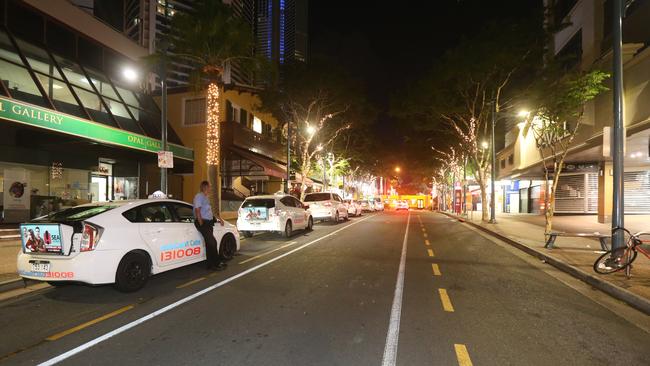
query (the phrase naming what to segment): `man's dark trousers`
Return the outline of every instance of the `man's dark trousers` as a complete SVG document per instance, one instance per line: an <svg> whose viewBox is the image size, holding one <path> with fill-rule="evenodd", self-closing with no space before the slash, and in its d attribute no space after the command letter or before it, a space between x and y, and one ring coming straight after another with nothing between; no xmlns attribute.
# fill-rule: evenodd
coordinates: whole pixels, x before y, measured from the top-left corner
<svg viewBox="0 0 650 366"><path fill-rule="evenodd" d="M202 226L195 220L195 225L203 237L205 242L207 263L208 268L214 267L220 263L219 255L217 249L217 242L213 234L214 220L204 220Z"/></svg>

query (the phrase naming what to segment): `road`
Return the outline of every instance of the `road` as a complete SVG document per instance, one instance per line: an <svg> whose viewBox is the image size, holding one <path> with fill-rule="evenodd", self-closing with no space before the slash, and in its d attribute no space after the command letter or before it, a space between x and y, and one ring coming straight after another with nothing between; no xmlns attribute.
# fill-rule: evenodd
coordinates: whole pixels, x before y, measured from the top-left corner
<svg viewBox="0 0 650 366"><path fill-rule="evenodd" d="M0 303L0 363L26 365L57 361L72 365L478 365L650 365L650 341L644 317L622 304L602 299L585 285L567 280L541 264L445 216L423 211L371 214L339 224L325 223L317 225L312 233L298 233L290 240L267 234L243 240L241 252L224 272L206 272L200 264L153 277L144 289L134 294L121 294L109 287L67 286Z"/></svg>

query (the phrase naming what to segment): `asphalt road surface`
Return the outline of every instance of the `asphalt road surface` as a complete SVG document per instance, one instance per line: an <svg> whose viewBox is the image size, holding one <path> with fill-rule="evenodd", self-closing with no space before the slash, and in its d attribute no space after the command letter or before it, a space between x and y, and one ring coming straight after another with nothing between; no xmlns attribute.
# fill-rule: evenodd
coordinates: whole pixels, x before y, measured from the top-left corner
<svg viewBox="0 0 650 366"><path fill-rule="evenodd" d="M423 211L374 213L339 224L321 223L310 233L298 232L291 240L267 233L242 241L242 251L223 272L206 272L201 264L154 276L143 290L133 294L121 294L109 286L93 287L76 285L49 289L29 296L0 303L0 363L22 365L56 363L76 365L473 365L650 365L650 340L645 316L615 301L602 300L585 285L566 280L543 265L445 216Z"/></svg>

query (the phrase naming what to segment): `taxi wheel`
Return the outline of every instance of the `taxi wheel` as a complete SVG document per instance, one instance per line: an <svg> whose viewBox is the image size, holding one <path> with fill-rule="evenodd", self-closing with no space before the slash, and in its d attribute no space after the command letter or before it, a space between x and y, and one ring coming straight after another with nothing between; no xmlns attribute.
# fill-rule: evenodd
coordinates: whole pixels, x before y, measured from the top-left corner
<svg viewBox="0 0 650 366"><path fill-rule="evenodd" d="M292 225L291 221L287 221L285 226L284 235L286 238L290 238L292 235Z"/></svg>
<svg viewBox="0 0 650 366"><path fill-rule="evenodd" d="M313 218L310 216L308 220L308 224L306 230L308 231L312 231L313 229Z"/></svg>
<svg viewBox="0 0 650 366"><path fill-rule="evenodd" d="M349 219L349 213L346 213L345 218L344 216L344 221L348 221Z"/></svg>
<svg viewBox="0 0 650 366"><path fill-rule="evenodd" d="M117 270L115 286L120 292L133 292L143 288L149 277L151 265L148 258L144 253L133 252L125 255L120 262Z"/></svg>
<svg viewBox="0 0 650 366"><path fill-rule="evenodd" d="M233 258L235 254L236 250L236 243L235 238L230 235L227 235L223 237L220 247L220 253L221 257L225 260L229 260Z"/></svg>
<svg viewBox="0 0 650 366"><path fill-rule="evenodd" d="M334 221L337 225L338 224L340 219L339 216L338 210L337 212L336 210Z"/></svg>

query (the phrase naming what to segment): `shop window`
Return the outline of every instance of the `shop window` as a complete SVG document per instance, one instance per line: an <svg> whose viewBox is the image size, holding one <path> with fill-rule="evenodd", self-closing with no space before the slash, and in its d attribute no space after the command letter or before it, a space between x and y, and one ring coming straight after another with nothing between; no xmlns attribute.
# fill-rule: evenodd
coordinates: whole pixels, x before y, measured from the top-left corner
<svg viewBox="0 0 650 366"><path fill-rule="evenodd" d="M246 125L246 127L250 128L253 127L248 124L248 113L245 109L241 109L240 112L240 122Z"/></svg>
<svg viewBox="0 0 650 366"><path fill-rule="evenodd" d="M119 101L106 98L104 98L105 103L107 104L113 116L117 121L122 128L129 131L136 133L143 133L142 129L138 125L131 117L128 110L126 105Z"/></svg>
<svg viewBox="0 0 650 366"><path fill-rule="evenodd" d="M30 67L34 70L58 79L62 78L50 57L45 50L18 39L16 40L18 47L25 56Z"/></svg>
<svg viewBox="0 0 650 366"><path fill-rule="evenodd" d="M190 126L204 124L206 119L206 98L193 98L191 99L185 99L184 106L184 113L183 124L186 126Z"/></svg>
<svg viewBox="0 0 650 366"><path fill-rule="evenodd" d="M84 88L90 89L90 83L81 70L77 64L69 60L64 59L55 55L54 58L61 68L65 76L69 82L74 85L80 86Z"/></svg>
<svg viewBox="0 0 650 366"><path fill-rule="evenodd" d="M0 58L20 64L22 66L24 66L22 61L6 33L0 30Z"/></svg>
<svg viewBox="0 0 650 366"><path fill-rule="evenodd" d="M40 92L34 81L26 69L6 61L0 60L0 76L5 87L6 87L13 98L29 103L39 105L45 107L50 107Z"/></svg>
<svg viewBox="0 0 650 366"><path fill-rule="evenodd" d="M88 117L78 104L67 84L60 80L49 77L40 73L35 73L45 91L53 102L57 110L84 118Z"/></svg>
<svg viewBox="0 0 650 366"><path fill-rule="evenodd" d="M106 112L101 104L99 96L94 93L78 87L73 86L75 92L78 96L86 109L90 114L93 120L101 123L115 127L118 127Z"/></svg>
<svg viewBox="0 0 650 366"><path fill-rule="evenodd" d="M100 94L115 100L120 100L117 94L110 83L109 83L105 77L99 74L90 71L86 69L87 72L90 77L90 80Z"/></svg>

